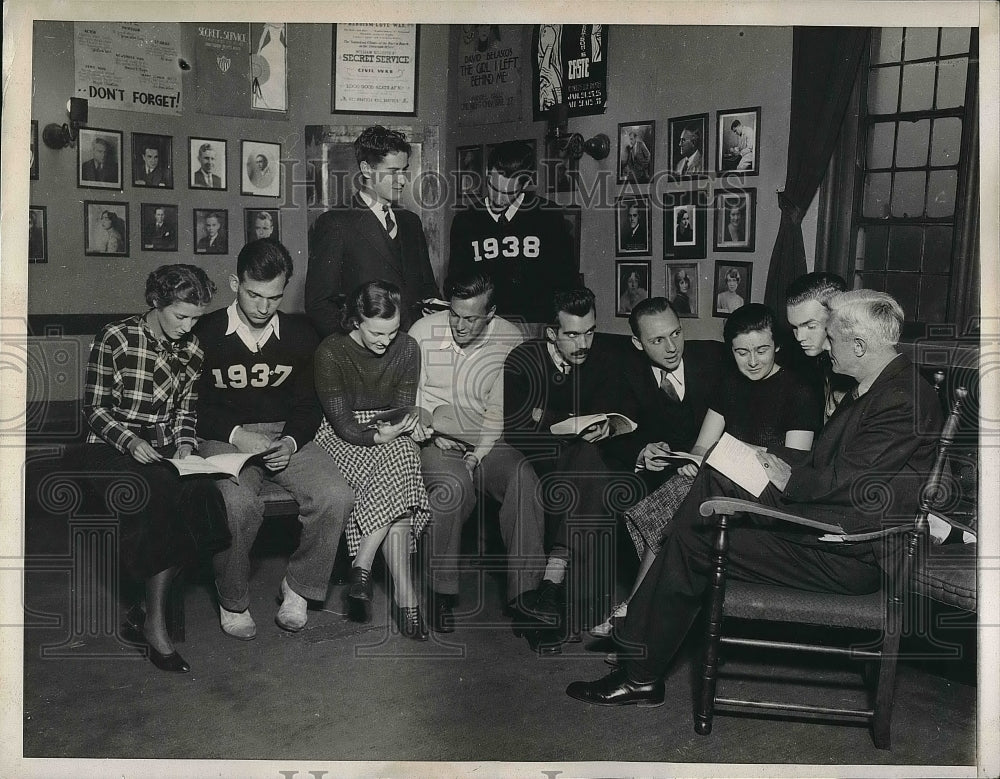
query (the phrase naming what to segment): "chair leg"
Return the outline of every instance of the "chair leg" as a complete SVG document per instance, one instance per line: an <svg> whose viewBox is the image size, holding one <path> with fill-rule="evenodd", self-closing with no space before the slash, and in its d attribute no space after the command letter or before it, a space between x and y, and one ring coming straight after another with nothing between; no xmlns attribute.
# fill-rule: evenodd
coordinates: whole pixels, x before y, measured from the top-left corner
<svg viewBox="0 0 1000 779"><path fill-rule="evenodd" d="M726 556L728 549L727 516L720 516L718 528L713 547L713 571L708 595L709 599L709 610L706 628L705 651L702 665L701 686L697 710L695 716L695 731L700 735L711 734L718 674L719 651L721 642L726 569Z"/></svg>
<svg viewBox="0 0 1000 779"><path fill-rule="evenodd" d="M183 570L179 570L171 583L166 605L166 623L172 642L183 643L186 637L185 616L185 579Z"/></svg>

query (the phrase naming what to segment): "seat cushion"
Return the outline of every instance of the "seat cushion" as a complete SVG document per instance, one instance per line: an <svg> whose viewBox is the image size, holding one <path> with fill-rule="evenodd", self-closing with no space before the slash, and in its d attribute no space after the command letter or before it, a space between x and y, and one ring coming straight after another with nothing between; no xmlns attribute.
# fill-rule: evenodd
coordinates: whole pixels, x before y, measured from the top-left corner
<svg viewBox="0 0 1000 779"><path fill-rule="evenodd" d="M297 502L284 488L272 481L268 480L263 483L260 495L265 504L264 517L273 517L291 515L298 515L299 509Z"/></svg>
<svg viewBox="0 0 1000 779"><path fill-rule="evenodd" d="M772 585L758 584L732 580L727 582L724 609L725 616L734 618L823 625L851 628L881 629L885 611L884 595L880 592L855 596L813 592Z"/></svg>
<svg viewBox="0 0 1000 779"><path fill-rule="evenodd" d="M915 591L940 602L969 611L975 611L977 607L977 544L947 544L929 546L926 562L916 574L914 585Z"/></svg>

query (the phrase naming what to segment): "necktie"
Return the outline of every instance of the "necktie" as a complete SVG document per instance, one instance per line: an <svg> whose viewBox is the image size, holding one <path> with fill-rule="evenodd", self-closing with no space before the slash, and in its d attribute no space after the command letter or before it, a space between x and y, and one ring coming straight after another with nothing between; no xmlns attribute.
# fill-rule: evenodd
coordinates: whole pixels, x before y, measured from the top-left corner
<svg viewBox="0 0 1000 779"><path fill-rule="evenodd" d="M688 167L689 162L689 158L684 158L681 169L680 173L683 175L686 171Z"/></svg>
<svg viewBox="0 0 1000 779"><path fill-rule="evenodd" d="M383 209L385 220L385 226L390 238L394 238L396 225L392 218L392 214L388 205L383 205Z"/></svg>
<svg viewBox="0 0 1000 779"><path fill-rule="evenodd" d="M497 224L501 226L505 226L508 222L505 211L498 216Z"/></svg>
<svg viewBox="0 0 1000 779"><path fill-rule="evenodd" d="M662 371L661 381L659 385L660 390L664 392L672 402L679 403L680 399L676 389L670 379L667 371Z"/></svg>

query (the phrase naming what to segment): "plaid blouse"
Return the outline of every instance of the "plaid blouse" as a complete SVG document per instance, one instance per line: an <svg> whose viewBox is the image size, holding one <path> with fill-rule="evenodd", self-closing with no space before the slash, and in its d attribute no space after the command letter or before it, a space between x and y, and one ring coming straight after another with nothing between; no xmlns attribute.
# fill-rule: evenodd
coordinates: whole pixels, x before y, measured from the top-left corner
<svg viewBox="0 0 1000 779"><path fill-rule="evenodd" d="M197 448L195 432L196 384L203 361L203 353L194 334L176 342L156 338L140 314L106 326L95 339L88 364L83 413L89 427L87 443L106 442L125 454L130 442L138 437L157 447L188 443Z"/></svg>

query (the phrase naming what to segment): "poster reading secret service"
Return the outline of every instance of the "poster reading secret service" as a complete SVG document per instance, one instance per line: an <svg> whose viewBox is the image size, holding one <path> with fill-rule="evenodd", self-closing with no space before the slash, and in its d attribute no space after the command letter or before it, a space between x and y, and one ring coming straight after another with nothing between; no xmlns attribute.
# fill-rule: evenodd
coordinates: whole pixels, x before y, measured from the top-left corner
<svg viewBox="0 0 1000 779"><path fill-rule="evenodd" d="M332 112L339 113L416 114L418 26L411 24L373 24L354 23L335 25L332 64Z"/></svg>

